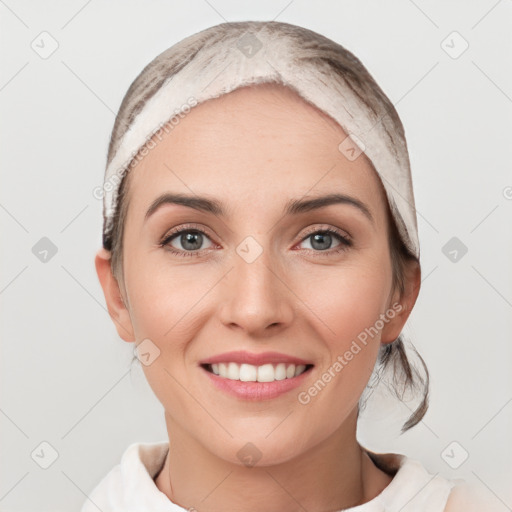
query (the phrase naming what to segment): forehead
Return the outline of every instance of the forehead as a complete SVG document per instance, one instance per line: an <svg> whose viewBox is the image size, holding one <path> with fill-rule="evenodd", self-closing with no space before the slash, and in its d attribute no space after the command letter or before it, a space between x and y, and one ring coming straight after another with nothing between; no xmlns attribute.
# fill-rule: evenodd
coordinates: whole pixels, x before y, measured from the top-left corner
<svg viewBox="0 0 512 512"><path fill-rule="evenodd" d="M347 136L343 129L329 116L305 101L292 90L279 84L260 84L256 86L244 87L196 106L159 138L153 137L154 147L131 170L129 190L130 207L147 208L153 199L164 192L173 192L214 196L234 210L252 204L267 208L307 194L314 195L337 192L354 196L368 205L376 217L383 216L386 201L382 185L371 163L363 152L354 160L348 160L338 147Z"/></svg>

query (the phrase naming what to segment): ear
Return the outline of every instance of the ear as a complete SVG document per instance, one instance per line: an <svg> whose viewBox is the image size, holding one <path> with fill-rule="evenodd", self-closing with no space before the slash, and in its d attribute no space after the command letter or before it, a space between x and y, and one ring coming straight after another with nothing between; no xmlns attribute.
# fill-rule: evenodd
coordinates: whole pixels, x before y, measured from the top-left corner
<svg viewBox="0 0 512 512"><path fill-rule="evenodd" d="M402 331L409 316L414 306L418 296L421 284L421 268L418 262L413 260L407 262L404 279L404 292L400 297L400 291L396 290L389 304L389 311L395 311L393 318L390 317L393 315L387 315L390 319L384 326L382 330L381 343L391 343L396 340Z"/></svg>
<svg viewBox="0 0 512 512"><path fill-rule="evenodd" d="M111 253L102 247L97 253L95 259L95 265L97 274L104 293L108 311L116 327L118 334L124 341L131 342L135 341L134 333L130 315L122 296L119 285L112 272L111 265Z"/></svg>

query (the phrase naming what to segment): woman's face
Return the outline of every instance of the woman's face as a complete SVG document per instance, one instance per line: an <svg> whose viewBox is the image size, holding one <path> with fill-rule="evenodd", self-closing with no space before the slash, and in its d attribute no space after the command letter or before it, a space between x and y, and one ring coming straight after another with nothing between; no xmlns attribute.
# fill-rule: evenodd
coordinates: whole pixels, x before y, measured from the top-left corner
<svg viewBox="0 0 512 512"><path fill-rule="evenodd" d="M249 456L260 457L259 465L273 464L291 459L344 430L353 434L358 402L374 367L380 343L394 341L408 316L398 305L399 295L392 293L392 270L389 252L385 196L380 182L365 155L348 159L338 147L347 136L336 123L282 86L260 86L241 89L194 107L156 146L130 171L129 206L125 227L123 264L126 308L107 296L121 338L140 344L141 363L149 383L165 409L168 427L220 458L240 464ZM263 383L239 381L234 385L239 364L225 365L232 379L211 373L204 363L219 355L222 363L244 362L226 353L236 351L264 357L241 370L245 378L280 379ZM281 380L295 357L313 367L298 377ZM197 207L162 201L153 209L154 202L164 194L180 195L194 200ZM346 196L349 200L308 206L309 201L334 194ZM213 212L206 200L218 206ZM280 365L274 374L268 369ZM272 351L276 358L262 354Z"/></svg>

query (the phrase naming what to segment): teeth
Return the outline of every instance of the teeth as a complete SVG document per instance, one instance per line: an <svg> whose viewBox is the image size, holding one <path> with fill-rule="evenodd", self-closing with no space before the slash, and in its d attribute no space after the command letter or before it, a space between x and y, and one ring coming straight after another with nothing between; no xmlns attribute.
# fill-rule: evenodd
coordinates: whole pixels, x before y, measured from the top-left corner
<svg viewBox="0 0 512 512"><path fill-rule="evenodd" d="M257 379L257 367L250 365L246 364L242 364L241 366L240 364L240 375L239 380L244 381L256 381Z"/></svg>
<svg viewBox="0 0 512 512"><path fill-rule="evenodd" d="M295 369L295 376L297 376L304 372L304 371L306 367L305 365L298 365Z"/></svg>
<svg viewBox="0 0 512 512"><path fill-rule="evenodd" d="M275 369L274 372L274 376L275 380L282 380L286 379L286 364L284 363L281 363L277 364Z"/></svg>
<svg viewBox="0 0 512 512"><path fill-rule="evenodd" d="M240 378L240 369L239 365L233 362L229 362L227 369L227 375L226 373L227 378L231 379L232 380L239 380Z"/></svg>
<svg viewBox="0 0 512 512"><path fill-rule="evenodd" d="M213 373L227 379L234 380L238 380L246 382L272 382L275 380L282 380L295 377L303 373L306 369L306 365L299 365L280 363L274 366L273 364L265 364L260 366L256 366L244 363L240 365L233 362L227 363L216 363L211 365L211 369Z"/></svg>
<svg viewBox="0 0 512 512"><path fill-rule="evenodd" d="M257 378L258 382L272 382L275 380L274 377L274 369L272 364L264 364L266 365L259 366L257 369Z"/></svg>

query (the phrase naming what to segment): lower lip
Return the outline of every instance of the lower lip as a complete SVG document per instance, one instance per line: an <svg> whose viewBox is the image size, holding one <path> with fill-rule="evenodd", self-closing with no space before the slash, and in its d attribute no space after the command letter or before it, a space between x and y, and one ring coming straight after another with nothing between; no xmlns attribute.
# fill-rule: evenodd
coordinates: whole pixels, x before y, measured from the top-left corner
<svg viewBox="0 0 512 512"><path fill-rule="evenodd" d="M199 367L210 379L217 388L231 395L244 400L258 401L272 399L284 394L301 385L311 372L312 367L298 376L292 378L270 382L247 382L236 380L227 379L208 371L204 367Z"/></svg>

